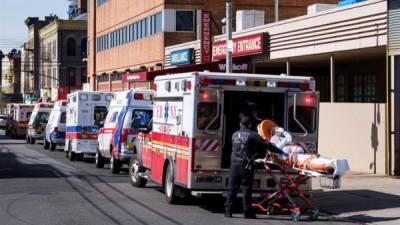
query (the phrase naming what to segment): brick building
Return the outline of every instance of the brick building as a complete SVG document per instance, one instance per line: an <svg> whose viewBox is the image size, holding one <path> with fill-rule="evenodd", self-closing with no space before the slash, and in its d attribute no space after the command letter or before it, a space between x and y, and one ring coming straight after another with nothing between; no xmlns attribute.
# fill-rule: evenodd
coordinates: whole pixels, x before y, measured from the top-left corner
<svg viewBox="0 0 400 225"><path fill-rule="evenodd" d="M164 62L164 47L198 39L202 11L210 11L212 35L222 34L223 26L222 20L225 16L225 0L151 0L147 1L135 0L120 1L116 0L88 0L88 44L89 48L88 63L88 75L91 89L98 90L120 90L131 87L145 87L149 85L146 77L136 82L125 84L121 83L121 78L124 73L162 69ZM234 25L237 10L256 10L262 14L262 25L274 21L275 15L275 0L260 1L256 0L234 0L233 5ZM314 3L337 3L337 0L310 0L304 1L280 0L278 8L278 19L282 20L306 14L308 6Z"/></svg>

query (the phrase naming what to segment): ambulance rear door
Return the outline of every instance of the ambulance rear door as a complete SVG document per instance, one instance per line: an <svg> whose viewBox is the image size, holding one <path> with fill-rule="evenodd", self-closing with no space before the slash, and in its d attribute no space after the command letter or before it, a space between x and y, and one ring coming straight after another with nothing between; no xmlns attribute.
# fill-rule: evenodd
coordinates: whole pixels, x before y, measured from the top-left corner
<svg viewBox="0 0 400 225"><path fill-rule="evenodd" d="M289 91L287 97L288 95L287 108L287 121L285 129L292 134L294 143L301 143L306 145L307 150L311 153L317 152L318 131L319 113L319 92L313 91L295 92Z"/></svg>

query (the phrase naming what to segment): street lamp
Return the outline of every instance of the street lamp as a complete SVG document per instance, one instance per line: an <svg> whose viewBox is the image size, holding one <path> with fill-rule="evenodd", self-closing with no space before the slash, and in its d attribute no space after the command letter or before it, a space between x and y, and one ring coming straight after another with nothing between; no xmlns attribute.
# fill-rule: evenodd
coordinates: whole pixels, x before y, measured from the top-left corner
<svg viewBox="0 0 400 225"><path fill-rule="evenodd" d="M232 71L232 53L233 49L232 34L232 1L230 0L226 0L226 73L231 73Z"/></svg>

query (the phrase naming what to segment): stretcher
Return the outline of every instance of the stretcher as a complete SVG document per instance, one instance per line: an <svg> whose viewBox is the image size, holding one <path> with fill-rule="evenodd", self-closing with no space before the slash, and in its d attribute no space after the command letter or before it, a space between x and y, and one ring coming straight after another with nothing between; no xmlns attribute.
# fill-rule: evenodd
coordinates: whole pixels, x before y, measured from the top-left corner
<svg viewBox="0 0 400 225"><path fill-rule="evenodd" d="M316 154L311 154L304 145L291 143L291 136L283 145L275 144L286 154L268 153L264 159L260 159L254 160L258 163L262 163L267 173L276 183L278 190L272 193L263 193L259 202L253 204L253 207L268 214L272 214L276 212L289 213L294 221L299 221L301 213L307 213L310 220L317 220L319 216L319 211L307 198L304 193L300 190L300 186L306 184L309 179L318 178L321 188L338 189L341 185L341 177L350 169L346 160L329 159ZM258 127L258 131L261 137L273 143L272 137L270 133L270 129L277 126L273 122L266 120L261 123ZM302 202L294 201L295 197ZM281 174L278 178L277 174Z"/></svg>
<svg viewBox="0 0 400 225"><path fill-rule="evenodd" d="M266 158L262 159L257 159L255 163L262 163L267 173L275 182L278 190L272 193L262 193L260 201L252 204L253 207L269 215L272 214L279 213L290 214L293 221L298 221L301 215L305 213L308 214L309 220L318 220L319 215L319 211L308 199L304 193L300 190L300 186L306 184L307 181L312 178L318 178L320 183L321 187L326 188L335 189L340 188L341 182L341 176L335 175L327 171L318 171L293 167L281 161L275 161L276 157L272 154L267 154ZM278 178L277 174L281 174ZM298 201L294 201L295 197Z"/></svg>

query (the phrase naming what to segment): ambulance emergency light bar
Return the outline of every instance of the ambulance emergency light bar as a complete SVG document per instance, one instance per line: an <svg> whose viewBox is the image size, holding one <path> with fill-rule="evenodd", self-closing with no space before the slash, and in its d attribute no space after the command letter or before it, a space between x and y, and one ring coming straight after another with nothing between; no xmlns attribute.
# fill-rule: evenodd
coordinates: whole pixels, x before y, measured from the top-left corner
<svg viewBox="0 0 400 225"><path fill-rule="evenodd" d="M218 79L202 78L200 81L200 87L204 87L212 85L234 85L238 86L257 87L281 88L298 89L305 91L310 89L310 84L307 82L298 82L276 81L258 80L232 79Z"/></svg>

